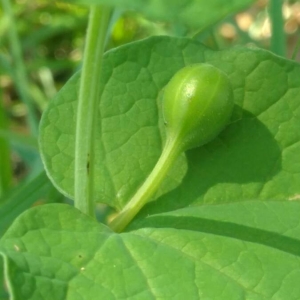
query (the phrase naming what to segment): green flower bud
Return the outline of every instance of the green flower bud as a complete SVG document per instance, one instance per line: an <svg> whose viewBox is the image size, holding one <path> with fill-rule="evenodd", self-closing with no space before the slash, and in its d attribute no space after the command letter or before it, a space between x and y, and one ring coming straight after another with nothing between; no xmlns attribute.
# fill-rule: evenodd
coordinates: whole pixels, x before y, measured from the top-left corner
<svg viewBox="0 0 300 300"><path fill-rule="evenodd" d="M234 104L233 99L233 91L228 77L225 73L213 66L208 64L196 64L185 67L177 72L172 78L167 85L164 92L163 107L163 111L165 122L167 129L167 137L170 139L176 139L180 144L182 151L203 145L215 138L225 127L228 123L231 116Z"/></svg>

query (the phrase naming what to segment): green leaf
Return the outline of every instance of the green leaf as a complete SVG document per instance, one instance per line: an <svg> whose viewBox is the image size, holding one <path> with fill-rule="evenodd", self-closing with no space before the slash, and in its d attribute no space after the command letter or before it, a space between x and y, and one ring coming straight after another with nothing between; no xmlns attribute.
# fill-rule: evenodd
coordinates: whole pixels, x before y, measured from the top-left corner
<svg viewBox="0 0 300 300"><path fill-rule="evenodd" d="M299 223L300 203L274 202L262 203L256 201L251 203L194 208L172 213L171 217L199 220L199 224L212 217L211 227L190 229L178 230L171 228L146 228L122 234L115 234L106 227L67 205L47 205L31 209L19 217L1 241L0 248L5 264L10 293L15 300L48 300L140 299L296 299L300 298L299 276L300 270L300 228ZM161 216L161 220L167 218L166 214ZM219 230L225 224L224 232Z"/></svg>
<svg viewBox="0 0 300 300"><path fill-rule="evenodd" d="M73 3L78 3L86 5L101 4L105 4L127 10L135 10L143 13L147 16L155 20L170 21L176 21L177 24L181 23L189 27L198 29L200 30L213 24L230 14L237 12L255 2L254 0L230 0L226 1L220 0L213 0L209 1L201 0L178 0L174 1L164 0L117 0L66 0Z"/></svg>
<svg viewBox="0 0 300 300"><path fill-rule="evenodd" d="M164 128L161 112L161 91L173 74L185 65L202 62L207 62L219 68L229 75L233 86L236 105L231 123L219 137L208 145L187 152L188 164L188 172L185 158L181 157L170 173L158 196L164 194L159 202L153 203L145 213L166 211L200 203L217 203L254 199L296 199L300 192L300 163L299 156L300 126L299 118L300 68L298 64L278 57L264 50L238 47L230 50L215 52L190 39L163 37L154 37L127 45L109 52L105 56L101 83L104 89L99 107L99 119L97 125L95 191L95 201L106 203L120 210L149 174L160 155L164 139ZM43 116L40 129L40 141L43 160L49 176L61 191L72 198L73 192L75 115L79 73L68 82L49 106Z"/></svg>

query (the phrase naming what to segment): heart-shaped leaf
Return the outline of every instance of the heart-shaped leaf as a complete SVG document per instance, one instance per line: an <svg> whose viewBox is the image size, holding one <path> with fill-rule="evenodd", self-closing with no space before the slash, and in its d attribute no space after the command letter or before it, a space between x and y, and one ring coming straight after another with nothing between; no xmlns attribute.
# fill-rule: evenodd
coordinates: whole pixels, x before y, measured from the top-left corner
<svg viewBox="0 0 300 300"><path fill-rule="evenodd" d="M1 240L0 251L4 258L7 284L13 300L47 300L146 299L284 299L295 300L300 298L299 276L300 272L300 228L299 224L300 202L276 202L262 203L255 201L250 203L213 206L204 206L151 217L148 221L160 221L159 228L145 228L121 234L116 234L70 206L53 204L34 208L21 215ZM169 218L177 219L174 226L182 230L173 229L167 224Z"/></svg>
<svg viewBox="0 0 300 300"><path fill-rule="evenodd" d="M186 169L186 163L183 157L177 162L161 190L160 195L173 189L182 181L179 187L167 194L147 212L158 212L176 209L192 204L202 203L239 201L245 199L296 199L300 191L300 143L299 101L300 89L300 68L298 64L278 57L266 51L258 49L236 48L224 51L215 52L190 39L165 37L153 37L148 39L127 45L111 51L105 55L101 84L104 91L99 106L99 118L96 125L97 129L94 195L96 201L106 203L118 209L122 208L151 171L159 156L164 142L164 127L161 114L161 92L168 81L176 71L186 65L202 62L210 63L228 74L233 86L236 105L231 123L228 127L216 140L205 146L188 152L188 171L183 180ZM59 189L69 196L73 197L74 181L74 143L79 73L68 82L49 106L42 117L40 142L42 155L48 174Z"/></svg>

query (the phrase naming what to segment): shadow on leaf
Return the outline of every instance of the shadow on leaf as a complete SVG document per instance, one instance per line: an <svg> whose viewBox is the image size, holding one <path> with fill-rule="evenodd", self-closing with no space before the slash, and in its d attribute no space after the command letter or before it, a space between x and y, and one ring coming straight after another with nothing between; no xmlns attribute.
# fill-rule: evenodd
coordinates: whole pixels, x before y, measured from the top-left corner
<svg viewBox="0 0 300 300"><path fill-rule="evenodd" d="M156 201L147 205L141 214L148 214L165 212L185 207L192 204L213 203L225 203L256 198L259 199L260 194L264 186L281 168L281 151L275 139L266 126L253 115L244 110L242 119L231 124L221 134L218 138L203 147L191 150L186 153L188 162L188 171L180 186L160 198Z"/></svg>
<svg viewBox="0 0 300 300"><path fill-rule="evenodd" d="M254 228L248 226L227 222L212 220L202 218L179 216L181 217L171 216L154 216L140 222L137 222L138 228L143 228L147 227L156 228L171 228L187 230L233 238L244 241L264 245L273 248L295 255L300 256L300 241L296 239L279 234L275 232ZM130 230L134 229L134 223L133 225Z"/></svg>

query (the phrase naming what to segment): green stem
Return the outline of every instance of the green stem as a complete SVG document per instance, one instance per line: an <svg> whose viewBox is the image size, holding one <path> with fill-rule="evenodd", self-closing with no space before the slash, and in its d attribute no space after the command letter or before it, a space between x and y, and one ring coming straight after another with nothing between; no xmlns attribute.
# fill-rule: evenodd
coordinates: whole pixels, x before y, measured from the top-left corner
<svg viewBox="0 0 300 300"><path fill-rule="evenodd" d="M2 4L4 13L8 19L9 23L9 27L8 34L12 56L14 64L14 79L17 91L21 99L26 106L28 111L28 121L31 131L34 136L37 136L38 130L38 121L30 94L29 80L27 74L25 66L23 59L22 50L17 31L15 24L16 24L12 10L10 0L2 0Z"/></svg>
<svg viewBox="0 0 300 300"><path fill-rule="evenodd" d="M0 167L1 165L0 172L0 201L2 195L9 190L12 184L12 178L13 180L12 172L13 174L12 169L10 155L10 147L8 141L0 136ZM3 130L7 130L8 128L8 121L5 114L4 108L2 104L2 92L0 88L0 131Z"/></svg>
<svg viewBox="0 0 300 300"><path fill-rule="evenodd" d="M269 10L269 14L271 22L272 33L271 40L271 51L278 55L285 57L286 55L286 39L284 29L284 22L282 10L282 4L283 6L282 0L270 0Z"/></svg>
<svg viewBox="0 0 300 300"><path fill-rule="evenodd" d="M151 199L166 176L170 168L174 163L176 159L181 152L181 150L178 146L177 138L169 138L157 163L152 171L143 184L136 193L118 215L114 218L110 224L111 229L117 232L121 232L131 221L146 203Z"/></svg>
<svg viewBox="0 0 300 300"><path fill-rule="evenodd" d="M106 34L111 14L111 9L104 6L92 6L90 11L89 22L87 33L86 48L84 54L83 67L81 77L77 116L75 150L75 207L84 213L94 217L93 181L94 159L94 133L95 121L101 92L99 87L105 41Z"/></svg>
<svg viewBox="0 0 300 300"><path fill-rule="evenodd" d="M298 39L298 40L295 47L293 52L292 55L291 59L294 60L298 59L297 58L297 55L299 51L300 47L300 39Z"/></svg>

